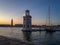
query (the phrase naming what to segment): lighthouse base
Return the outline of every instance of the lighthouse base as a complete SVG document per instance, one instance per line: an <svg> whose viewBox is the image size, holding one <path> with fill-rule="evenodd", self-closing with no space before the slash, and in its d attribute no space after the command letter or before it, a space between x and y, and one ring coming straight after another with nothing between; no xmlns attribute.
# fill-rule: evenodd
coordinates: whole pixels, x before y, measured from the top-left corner
<svg viewBox="0 0 60 45"><path fill-rule="evenodd" d="M31 29L22 29L22 31L27 32L31 32Z"/></svg>

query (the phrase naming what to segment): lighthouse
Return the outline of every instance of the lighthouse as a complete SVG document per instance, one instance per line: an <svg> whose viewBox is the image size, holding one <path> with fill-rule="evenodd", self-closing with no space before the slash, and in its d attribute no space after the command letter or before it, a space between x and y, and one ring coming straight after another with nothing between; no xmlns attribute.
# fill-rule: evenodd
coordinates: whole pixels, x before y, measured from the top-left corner
<svg viewBox="0 0 60 45"><path fill-rule="evenodd" d="M13 19L11 19L11 27L13 27Z"/></svg>
<svg viewBox="0 0 60 45"><path fill-rule="evenodd" d="M32 25L31 18L32 18L30 14L30 11L29 10L25 10L25 16L23 16L23 30L31 30L32 27L30 26Z"/></svg>

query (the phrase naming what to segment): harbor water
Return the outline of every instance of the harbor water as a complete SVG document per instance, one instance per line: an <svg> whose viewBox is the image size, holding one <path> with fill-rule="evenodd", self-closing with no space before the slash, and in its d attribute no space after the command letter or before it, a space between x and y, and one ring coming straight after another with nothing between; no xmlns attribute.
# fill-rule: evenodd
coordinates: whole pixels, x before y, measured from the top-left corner
<svg viewBox="0 0 60 45"><path fill-rule="evenodd" d="M58 31L51 33L50 33L43 31L31 32L24 32L20 31L23 29L19 27L0 27L0 35L5 36L6 36L19 39L26 41L28 41L34 43L36 45L60 45L60 32Z"/></svg>

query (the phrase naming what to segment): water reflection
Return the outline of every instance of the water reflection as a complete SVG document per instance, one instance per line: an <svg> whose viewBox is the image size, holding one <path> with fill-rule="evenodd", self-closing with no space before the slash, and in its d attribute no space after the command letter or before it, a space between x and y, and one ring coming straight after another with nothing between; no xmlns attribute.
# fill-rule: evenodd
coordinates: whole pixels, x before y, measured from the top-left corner
<svg viewBox="0 0 60 45"><path fill-rule="evenodd" d="M24 38L25 40L30 41L31 41L31 32L23 32Z"/></svg>
<svg viewBox="0 0 60 45"><path fill-rule="evenodd" d="M46 32L45 35L45 44L48 45L52 45L56 44L56 40L54 36L54 33L50 33Z"/></svg>
<svg viewBox="0 0 60 45"><path fill-rule="evenodd" d="M43 31L39 32L40 31L34 32L30 33L32 32L24 32L22 33L21 29L23 28L18 27L20 28L12 27L14 28L7 27L9 28L5 27L0 27L0 35L7 36L20 39L27 41L33 42L34 44L39 45L60 45L60 32L56 31L58 32L55 32L51 33Z"/></svg>
<svg viewBox="0 0 60 45"><path fill-rule="evenodd" d="M58 44L56 42L55 33L49 33L44 31L42 32L31 32L33 33L33 37L32 41L37 45L49 45Z"/></svg>

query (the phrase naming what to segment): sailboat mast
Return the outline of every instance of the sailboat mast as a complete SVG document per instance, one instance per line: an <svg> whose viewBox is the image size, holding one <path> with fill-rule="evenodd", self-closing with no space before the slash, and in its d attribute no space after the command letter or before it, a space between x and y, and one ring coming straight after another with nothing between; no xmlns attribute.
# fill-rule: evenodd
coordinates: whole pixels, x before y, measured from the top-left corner
<svg viewBox="0 0 60 45"><path fill-rule="evenodd" d="M48 18L49 22L48 23L50 27L50 6L49 4L48 11Z"/></svg>

